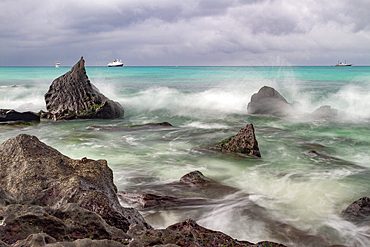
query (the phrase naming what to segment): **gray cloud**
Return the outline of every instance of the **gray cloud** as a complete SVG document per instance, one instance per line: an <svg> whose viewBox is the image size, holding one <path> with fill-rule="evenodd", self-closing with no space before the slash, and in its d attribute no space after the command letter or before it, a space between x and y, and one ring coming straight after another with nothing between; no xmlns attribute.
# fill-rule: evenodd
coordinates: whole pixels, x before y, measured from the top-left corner
<svg viewBox="0 0 370 247"><path fill-rule="evenodd" d="M58 0L54 1L40 0L21 0L15 1L1 0L0 5L0 65L51 65L58 59L64 64L72 65L81 55L85 56L88 65L104 65L112 59L118 57L123 59L127 65L281 65L273 63L284 61L285 65L330 65L340 59L346 59L357 64L369 64L370 52L368 48L370 36L370 16L367 12L370 7L370 2L366 0L350 1L343 0L326 2L315 0L302 1L288 0L281 1L267 0L233 0L229 1L217 0L190 0L184 1L162 0L112 0L108 2L95 0Z"/></svg>

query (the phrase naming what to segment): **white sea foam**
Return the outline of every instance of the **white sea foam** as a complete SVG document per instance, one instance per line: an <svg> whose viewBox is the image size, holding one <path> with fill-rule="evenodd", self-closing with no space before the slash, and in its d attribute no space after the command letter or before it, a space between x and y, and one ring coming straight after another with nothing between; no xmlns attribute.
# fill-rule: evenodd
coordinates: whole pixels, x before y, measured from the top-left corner
<svg viewBox="0 0 370 247"><path fill-rule="evenodd" d="M197 121L189 123L188 123L181 126L179 127L189 127L193 128L208 129L226 129L230 127L224 124L219 124L213 123L215 124L209 123L205 123Z"/></svg>
<svg viewBox="0 0 370 247"><path fill-rule="evenodd" d="M18 111L32 111L37 112L41 110L45 110L45 102L43 97L44 93L41 88L34 87L30 88L22 86L4 86L0 88L0 109L14 109Z"/></svg>

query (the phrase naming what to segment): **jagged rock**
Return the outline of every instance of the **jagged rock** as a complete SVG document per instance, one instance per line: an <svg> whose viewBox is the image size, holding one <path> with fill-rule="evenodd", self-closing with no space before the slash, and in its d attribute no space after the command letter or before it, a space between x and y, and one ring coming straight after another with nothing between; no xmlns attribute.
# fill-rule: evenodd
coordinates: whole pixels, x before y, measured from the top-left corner
<svg viewBox="0 0 370 247"><path fill-rule="evenodd" d="M357 223L370 225L370 198L368 197L364 197L354 202L350 205L342 212L342 216L349 220Z"/></svg>
<svg viewBox="0 0 370 247"><path fill-rule="evenodd" d="M178 246L192 246L196 247L207 246L253 246L253 243L245 241L239 241L221 232L213 231L198 225L195 221L190 219L170 226L165 229L155 230L149 230L138 227L131 228L128 232L134 239L129 246L132 247L142 247L171 244Z"/></svg>
<svg viewBox="0 0 370 247"><path fill-rule="evenodd" d="M124 231L128 230L130 224L139 224L146 227L150 227L136 209L124 208L120 205L116 194L117 190L113 182L113 175L105 160L99 160L97 161L85 158L79 160L75 160L63 155L58 151L39 141L37 137L21 134L14 138L8 140L0 145L0 163L1 167L0 172L0 186L3 191L0 195L7 199L8 203L16 201L16 203L46 206L57 209L68 203L76 203L82 207L98 214L110 225L114 226ZM7 204L3 202L0 205Z"/></svg>
<svg viewBox="0 0 370 247"><path fill-rule="evenodd" d="M214 148L219 149L223 152L228 153L242 154L255 156L257 157L261 157L261 155L258 147L258 143L255 136L253 124L249 124L244 128L242 128L236 136L229 137L229 138L224 140L214 147Z"/></svg>
<svg viewBox="0 0 370 247"><path fill-rule="evenodd" d="M320 119L329 119L336 118L338 114L338 110L333 108L330 108L332 107L328 105L324 105L315 110L311 115L313 118Z"/></svg>
<svg viewBox="0 0 370 247"><path fill-rule="evenodd" d="M91 83L86 74L83 57L81 57L80 61L75 64L70 71L56 79L52 83L48 91L45 95L46 107L48 111L47 113L43 114L43 117L50 118L55 120L81 118L98 118L109 119L122 117L124 114L124 110L120 104L111 100L106 97Z"/></svg>
<svg viewBox="0 0 370 247"><path fill-rule="evenodd" d="M247 109L249 114L267 114L277 116L286 116L292 114L292 105L277 91L273 87L264 86L257 93L252 95L251 100L248 104Z"/></svg>
<svg viewBox="0 0 370 247"><path fill-rule="evenodd" d="M119 247L128 246L113 240L109 240L105 239L101 240L83 239L78 239L72 242L66 242L68 241L61 242L57 242L55 239L44 233L40 233L38 234L34 234L30 235L27 239L19 241L13 245L11 246L14 247L41 247L45 246L50 247Z"/></svg>
<svg viewBox="0 0 370 247"><path fill-rule="evenodd" d="M99 239L111 239L117 241L123 241L131 238L121 230L115 227L108 225L98 214L82 208L76 204L69 203L58 209L53 209L49 207L45 207L34 205L29 205L13 204L6 207L0 207L0 213L4 218L3 226L0 229L0 235L5 243L12 244L18 240L24 240L27 242L33 242L52 241L51 239L58 241L73 240L86 238ZM36 234L41 232L46 234L50 237L48 238ZM30 240L30 235L33 235Z"/></svg>
<svg viewBox="0 0 370 247"><path fill-rule="evenodd" d="M2 109L0 109L0 122L40 122L40 116L35 113L31 112L18 112L14 110Z"/></svg>

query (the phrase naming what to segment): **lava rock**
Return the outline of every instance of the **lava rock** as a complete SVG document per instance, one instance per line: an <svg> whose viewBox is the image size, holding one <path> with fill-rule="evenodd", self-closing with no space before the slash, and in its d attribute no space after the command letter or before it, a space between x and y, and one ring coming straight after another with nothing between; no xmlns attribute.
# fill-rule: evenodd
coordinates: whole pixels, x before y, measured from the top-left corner
<svg viewBox="0 0 370 247"><path fill-rule="evenodd" d="M98 214L82 208L74 203L69 203L57 209L35 205L19 204L12 204L5 207L0 207L0 215L4 216L2 228L0 226L0 234L3 241L9 244L14 244L17 240L22 240L30 243L30 246L35 246L37 242L52 242L69 240L72 241L78 239L88 238L97 239L110 239L118 241L123 241L131 238L122 231L122 230L107 224ZM37 235L41 232L47 234L47 236Z"/></svg>
<svg viewBox="0 0 370 247"><path fill-rule="evenodd" d="M277 91L273 87L264 86L257 93L252 95L251 100L248 104L247 109L249 114L265 114L277 116L286 116L291 114L293 108L291 104L287 102L287 100Z"/></svg>
<svg viewBox="0 0 370 247"><path fill-rule="evenodd" d="M40 117L38 114L31 112L18 112L14 110L2 109L0 109L0 122L40 122Z"/></svg>
<svg viewBox="0 0 370 247"><path fill-rule="evenodd" d="M0 172L0 187L3 191L0 195L7 200L0 205L15 202L19 204L27 204L43 206L47 206L57 209L68 203L76 203L81 207L96 213L102 217L108 224L123 230L125 233L129 228L130 224L139 224L150 228L150 227L136 209L124 208L120 205L116 194L117 189L113 182L113 175L105 160L93 160L85 158L79 160L75 160L63 155L58 151L38 140L38 137L21 134L14 138L8 140L0 145L0 163L1 167Z"/></svg>
<svg viewBox="0 0 370 247"><path fill-rule="evenodd" d="M83 57L73 66L71 70L53 81L48 91L45 95L46 107L48 112L41 115L46 118L51 118L55 120L82 118L95 118L110 119L122 117L124 114L124 110L120 104L109 99L105 96L91 83L86 74Z"/></svg>
<svg viewBox="0 0 370 247"><path fill-rule="evenodd" d="M194 220L189 219L170 226L165 229L155 230L149 230L138 227L134 227L129 230L128 234L130 234L134 239L130 246L134 247L135 246L142 247L160 245L172 244L176 246L193 246L197 247L206 246L253 246L252 243L245 241L239 241L221 232L213 231L198 225Z"/></svg>
<svg viewBox="0 0 370 247"><path fill-rule="evenodd" d="M233 136L226 139L222 141L217 145L212 148L219 149L223 152L228 153L242 154L255 156L257 157L261 157L260 151L259 150L258 143L255 136L253 124L249 124L244 128L242 128L236 136Z"/></svg>
<svg viewBox="0 0 370 247"><path fill-rule="evenodd" d="M370 198L368 197L364 197L354 202L350 205L342 212L342 216L347 219L353 222L357 223L370 225Z"/></svg>

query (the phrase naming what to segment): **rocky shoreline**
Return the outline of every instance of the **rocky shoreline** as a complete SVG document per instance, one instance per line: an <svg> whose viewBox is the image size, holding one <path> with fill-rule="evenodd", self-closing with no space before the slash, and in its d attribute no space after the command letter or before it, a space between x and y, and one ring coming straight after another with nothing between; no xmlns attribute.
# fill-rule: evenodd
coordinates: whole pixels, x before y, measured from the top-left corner
<svg viewBox="0 0 370 247"><path fill-rule="evenodd" d="M248 195L235 188L222 184L207 177L198 171L189 172L178 180L163 186L173 189L153 188L148 191L138 191L134 192L118 191L113 181L113 173L105 160L93 160L85 157L79 160L72 159L42 142L35 136L21 134L0 144L0 246L26 247L31 246L158 246L257 246L281 247L285 245L267 241L256 243L235 239L223 233L200 226L193 219L185 219L164 229L155 229L147 223L139 211L154 210L159 211L211 204L213 199L224 200L228 196L239 193L248 200ZM22 113L7 109L0 110L0 122L11 124L15 123L40 122L40 117L55 120L66 120L83 118L118 118L123 116L124 111L122 106L101 94L98 89L91 84L86 74L83 57L67 74L55 79L45 97L48 112L33 113L29 112ZM302 231L284 222L268 217L266 211L249 200L249 208L241 208L243 213L262 220L271 234L282 240L306 243L317 246L328 246L325 239ZM258 93L252 96L248 109L249 114L265 114L280 117L291 116L297 109L299 103L290 103L275 89L263 86ZM253 125L249 123L235 135L207 149L239 156L251 156L257 159L261 157ZM370 217L370 198L363 197L352 204L342 212L341 217L358 225L368 225ZM156 128L177 128L166 122L129 126L91 126L87 129L107 131L138 131ZM307 117L330 119L335 118L339 112L329 106L322 106ZM309 154L325 158L336 159L333 157L326 157L312 149ZM122 206L121 202L128 204L130 208Z"/></svg>
<svg viewBox="0 0 370 247"><path fill-rule="evenodd" d="M80 246L263 246L280 247L284 245L267 241L256 243L234 239L226 234L208 229L198 225L193 219L188 219L170 226L165 229L154 229L148 224L137 210L162 210L193 205L209 203L207 196L216 194L222 197L238 192L238 190L208 178L198 171L192 172L183 176L178 182L174 182L170 186L179 190L197 193L196 197L181 198L174 195L159 195L144 193L132 193L117 191L116 187L113 182L113 174L105 160L93 160L86 158L79 160L71 159L58 151L40 141L37 137L23 134L8 140L0 145L1 180L0 199L0 246ZM312 243L322 243L323 239L309 235L287 224L268 218L261 208L256 207L250 214L263 219L275 232L291 239L301 238ZM357 224L368 224L370 215L370 198L364 197L353 203L342 213L343 217ZM119 198L136 208L123 208L119 202Z"/></svg>
<svg viewBox="0 0 370 247"><path fill-rule="evenodd" d="M113 174L105 160L93 160L86 158L79 160L73 160L40 141L37 137L22 134L7 141L0 145L1 182L0 199L0 246L54 246L202 246L260 246L267 244L274 246L284 246L276 243L264 242L256 244L245 241L236 240L225 234L199 226L196 222L190 219L170 226L165 229L153 229L144 219L136 209L122 207L118 201L117 190L113 182ZM200 172L194 172L183 177L179 183L184 186L213 188L217 190L223 187L231 189L205 177ZM183 200L172 197L160 197L152 195L146 195L140 198L145 207L150 200L153 207L163 206L165 201L176 207L176 203L183 205L185 203L202 203L202 200ZM127 194L118 192L121 198L128 198Z"/></svg>

